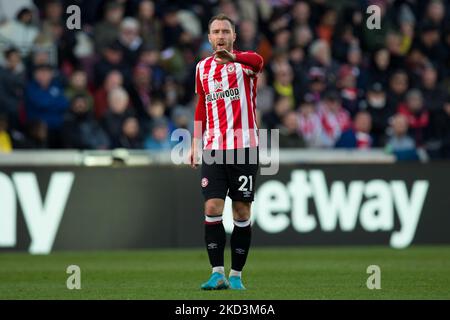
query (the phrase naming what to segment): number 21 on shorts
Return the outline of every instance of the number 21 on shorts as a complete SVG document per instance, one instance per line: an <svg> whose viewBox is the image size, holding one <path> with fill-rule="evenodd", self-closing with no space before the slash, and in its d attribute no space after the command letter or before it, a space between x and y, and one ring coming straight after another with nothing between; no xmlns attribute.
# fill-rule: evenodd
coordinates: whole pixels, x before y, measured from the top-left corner
<svg viewBox="0 0 450 320"><path fill-rule="evenodd" d="M247 177L248 176L242 175L238 178L239 183L240 182L242 182L242 183L238 190L241 191L253 191L253 183L252 179L253 177L251 175ZM247 188L247 184L249 183L249 188Z"/></svg>

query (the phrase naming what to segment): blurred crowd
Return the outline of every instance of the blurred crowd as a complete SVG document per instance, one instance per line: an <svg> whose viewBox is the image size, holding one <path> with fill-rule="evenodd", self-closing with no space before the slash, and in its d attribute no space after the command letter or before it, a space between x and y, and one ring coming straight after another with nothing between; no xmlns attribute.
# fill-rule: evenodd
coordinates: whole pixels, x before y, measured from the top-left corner
<svg viewBox="0 0 450 320"><path fill-rule="evenodd" d="M209 18L220 12L228 15L236 24L237 38L235 49L256 51L264 57L265 67L258 81L257 115L260 128L280 130L280 148L350 148L359 149L382 148L402 159L417 159L423 156L434 159L450 158L450 1L386 0L363 1L225 0L164 1L153 0L0 0L0 152L23 148L53 148L104 149L121 148L159 150L170 149L174 144L169 135L177 128L192 130L196 99L194 92L195 65L198 61L213 52L206 38ZM67 7L74 4L81 9L81 30L68 28ZM377 5L380 15L380 29L366 27L371 15L365 12L368 5Z"/></svg>

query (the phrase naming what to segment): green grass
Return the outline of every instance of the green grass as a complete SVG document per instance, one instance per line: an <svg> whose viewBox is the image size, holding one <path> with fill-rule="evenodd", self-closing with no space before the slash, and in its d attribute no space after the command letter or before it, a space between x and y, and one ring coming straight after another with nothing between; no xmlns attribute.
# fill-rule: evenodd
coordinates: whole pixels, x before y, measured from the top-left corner
<svg viewBox="0 0 450 320"><path fill-rule="evenodd" d="M450 246L422 246L399 250L377 247L349 247L267 248L252 248L243 278L248 290L239 292L229 290L209 292L200 291L198 286L210 276L206 253L203 249L187 250L169 250L90 252L59 252L46 256L36 256L20 253L0 253L0 299L222 299L362 299L450 299ZM72 264L80 266L82 290L67 290L66 285L66 267ZM381 269L381 290L367 290L366 282L369 275L365 271L369 265L378 265ZM230 258L227 251L226 262Z"/></svg>

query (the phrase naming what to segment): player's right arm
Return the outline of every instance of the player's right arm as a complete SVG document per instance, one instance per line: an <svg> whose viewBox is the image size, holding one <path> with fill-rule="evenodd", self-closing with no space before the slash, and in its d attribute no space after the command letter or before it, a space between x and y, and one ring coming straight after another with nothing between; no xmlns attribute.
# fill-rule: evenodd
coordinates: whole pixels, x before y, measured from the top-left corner
<svg viewBox="0 0 450 320"><path fill-rule="evenodd" d="M198 100L195 112L194 121L194 133L191 146L190 159L191 167L195 168L199 165L200 152L202 149L202 142L203 134L206 128L206 112L205 95L200 78L199 69L197 64L195 91L198 96Z"/></svg>

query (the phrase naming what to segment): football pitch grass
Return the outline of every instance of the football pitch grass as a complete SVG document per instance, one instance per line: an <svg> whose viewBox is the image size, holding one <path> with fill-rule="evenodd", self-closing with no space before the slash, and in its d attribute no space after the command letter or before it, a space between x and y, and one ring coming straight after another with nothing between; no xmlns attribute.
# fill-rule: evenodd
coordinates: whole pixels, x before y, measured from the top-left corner
<svg viewBox="0 0 450 320"><path fill-rule="evenodd" d="M247 291L202 291L198 288L209 276L210 271L205 250L201 249L83 252L56 252L49 255L31 255L24 253L0 253L0 299L181 299L257 300L344 299L450 299L450 246L415 246L407 249L397 250L384 247L307 247L285 248L252 248L243 277ZM78 265L81 270L81 290L67 290L66 281L69 276L66 272L68 265ZM368 277L367 267L371 265L378 265L381 270L381 289L369 290L366 285ZM230 254L227 247L226 258L226 271L228 275Z"/></svg>

